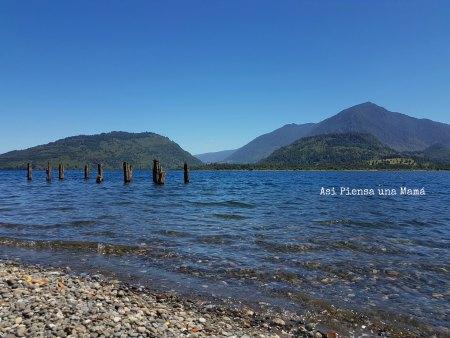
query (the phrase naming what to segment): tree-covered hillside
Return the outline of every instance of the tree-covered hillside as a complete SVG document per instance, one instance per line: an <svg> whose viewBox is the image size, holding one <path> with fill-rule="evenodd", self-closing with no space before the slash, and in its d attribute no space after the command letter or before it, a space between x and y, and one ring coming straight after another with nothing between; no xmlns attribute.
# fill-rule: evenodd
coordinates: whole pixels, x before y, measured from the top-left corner
<svg viewBox="0 0 450 338"><path fill-rule="evenodd" d="M438 163L445 164L450 164L450 147L442 144L436 143L425 149L421 151L407 153L412 156L421 158Z"/></svg>
<svg viewBox="0 0 450 338"><path fill-rule="evenodd" d="M349 133L342 134L330 134L308 137L300 139L288 146L283 147L275 151L268 157L260 162L261 166L272 167L299 168L368 168L372 167L376 168L383 167L413 167L418 163L415 159L405 156L382 144L373 136L369 134Z"/></svg>
<svg viewBox="0 0 450 338"><path fill-rule="evenodd" d="M81 168L86 164L102 163L108 169L120 169L123 161L127 161L135 168L150 168L154 158L158 158L164 168L174 168L181 167L185 161L191 165L197 165L201 162L168 138L157 134L148 132L142 133L112 132L95 135L83 135L65 138L57 141L23 150L13 151L0 155L0 168L7 169L24 168L27 162L31 162L35 168L43 168L49 160L55 166L60 162L64 163L67 168Z"/></svg>

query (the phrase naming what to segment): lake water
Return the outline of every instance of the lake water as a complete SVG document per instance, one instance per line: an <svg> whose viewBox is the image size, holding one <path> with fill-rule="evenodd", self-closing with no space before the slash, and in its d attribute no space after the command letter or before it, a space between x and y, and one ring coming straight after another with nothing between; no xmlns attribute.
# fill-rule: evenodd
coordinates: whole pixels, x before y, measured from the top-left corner
<svg viewBox="0 0 450 338"><path fill-rule="evenodd" d="M43 172L35 171L32 182L27 182L23 171L0 171L0 258L20 258L28 262L70 267L88 271L98 270L162 289L262 304L297 311L319 311L330 306L352 310L389 321L448 329L450 286L450 172L241 172L237 171L191 172L191 184L182 184L182 172L169 172L165 186L153 186L149 172L135 172L132 184L123 185L121 172L106 172L104 184L96 184L95 179L83 180L81 171L66 171L66 180L47 183ZM377 188L395 188L399 194L400 187L425 188L425 196L377 196ZM375 196L339 196L341 186L353 188L374 188ZM337 196L320 196L320 188L336 187Z"/></svg>

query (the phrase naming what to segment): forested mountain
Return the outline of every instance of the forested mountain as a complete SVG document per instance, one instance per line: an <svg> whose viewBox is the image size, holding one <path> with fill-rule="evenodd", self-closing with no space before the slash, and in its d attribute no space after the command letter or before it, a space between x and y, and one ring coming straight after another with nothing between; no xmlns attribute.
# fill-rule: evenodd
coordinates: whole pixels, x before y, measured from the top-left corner
<svg viewBox="0 0 450 338"><path fill-rule="evenodd" d="M437 143L421 151L407 153L411 156L414 156L426 159L437 163L441 163L450 164L450 146L446 146L442 144Z"/></svg>
<svg viewBox="0 0 450 338"><path fill-rule="evenodd" d="M302 137L326 134L345 133L365 133L373 135L382 143L398 151L420 151L436 143L446 146L450 146L450 125L429 120L416 118L403 114L389 111L371 102L367 102L346 109L333 116L315 124L304 124L300 125L290 124L269 133L262 135L235 151L232 155L225 159L225 162L236 163L254 163L268 156L276 149L289 144Z"/></svg>
<svg viewBox="0 0 450 338"><path fill-rule="evenodd" d="M348 133L343 134L328 134L302 138L287 146L281 148L275 151L268 157L260 162L262 165L272 165L280 167L323 167L330 166L343 167L347 166L355 167L368 165L369 161L374 162L387 159L401 158L402 156L392 149L384 145L373 136L368 134Z"/></svg>
<svg viewBox="0 0 450 338"><path fill-rule="evenodd" d="M150 168L154 158L159 159L163 167L168 168L181 167L185 161L191 165L197 165L201 162L168 138L157 134L148 132L142 133L112 132L95 135L82 135L65 138L43 145L36 146L28 149L13 151L0 155L0 168L24 168L27 162L31 162L36 167L44 167L49 160L55 166L60 162L64 163L67 168L81 168L86 164L103 163L106 169L120 169L123 161L127 161L135 168Z"/></svg>

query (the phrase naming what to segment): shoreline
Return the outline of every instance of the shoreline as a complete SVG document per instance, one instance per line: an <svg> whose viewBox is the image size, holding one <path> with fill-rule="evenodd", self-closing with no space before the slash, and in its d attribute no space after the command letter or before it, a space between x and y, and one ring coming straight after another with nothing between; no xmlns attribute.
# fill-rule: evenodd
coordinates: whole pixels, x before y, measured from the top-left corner
<svg viewBox="0 0 450 338"><path fill-rule="evenodd" d="M450 171L450 168L430 168L428 169L422 168L356 168L352 169L348 168L327 169L313 168L291 168L277 169L273 168L269 169L232 169L226 168L216 169L191 167L189 172L437 172L442 171L446 172ZM0 168L0 171L17 172L26 172L26 168L12 168L6 167L4 168ZM151 173L152 168L134 168L134 172L147 172ZM104 172L117 173L122 173L121 169L104 168ZM67 167L66 166L65 171L77 171L82 172L83 168ZM183 172L183 168L167 168L167 172ZM37 167L32 169L41 172L45 172L46 169L42 167ZM58 169L52 169L52 172L57 173Z"/></svg>
<svg viewBox="0 0 450 338"><path fill-rule="evenodd" d="M293 320L256 312L249 308L233 309L223 305L216 305L200 300L194 300L171 293L158 293L125 283L116 279L97 274L93 275L74 273L65 269L32 265L20 262L0 260L0 336L9 338L16 337L130 337L212 337L288 337L295 336L332 338L342 336L331 330L325 332L317 330L314 323L303 323Z"/></svg>
<svg viewBox="0 0 450 338"><path fill-rule="evenodd" d="M397 329L386 323L382 329L378 323L366 328L362 323L371 318L366 318L360 323L354 313L348 318L342 317L343 313L329 309L330 320L343 329L336 331L327 327L326 323L319 320L309 320L291 313L256 310L245 305L235 306L225 303L213 303L204 299L182 295L172 292L159 292L100 274L89 274L74 272L68 268L45 267L16 261L0 260L0 336L9 338L18 337L107 337L111 336L118 337L227 337L313 337L317 338L358 337L363 335L367 337L383 336L388 337L418 337L424 334L431 337L440 337L439 333L433 336L433 332Z"/></svg>

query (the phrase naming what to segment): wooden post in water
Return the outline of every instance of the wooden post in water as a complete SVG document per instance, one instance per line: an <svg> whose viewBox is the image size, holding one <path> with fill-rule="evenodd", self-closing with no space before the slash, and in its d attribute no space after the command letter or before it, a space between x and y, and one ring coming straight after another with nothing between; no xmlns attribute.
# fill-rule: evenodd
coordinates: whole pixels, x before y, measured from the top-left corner
<svg viewBox="0 0 450 338"><path fill-rule="evenodd" d="M154 159L153 164L153 182L156 184L163 185L165 182L165 177L166 175L164 171L163 172L160 164L158 160Z"/></svg>
<svg viewBox="0 0 450 338"><path fill-rule="evenodd" d="M52 171L50 162L48 162L46 172L47 176L46 178L47 182L50 182L52 178Z"/></svg>
<svg viewBox="0 0 450 338"><path fill-rule="evenodd" d="M86 164L84 167L84 178L85 180L89 179L89 166Z"/></svg>
<svg viewBox="0 0 450 338"><path fill-rule="evenodd" d="M123 162L123 171L124 183L130 183L132 178L132 169L130 165L126 162Z"/></svg>
<svg viewBox="0 0 450 338"><path fill-rule="evenodd" d="M165 183L165 179L166 175L165 171L162 171L160 167L160 170L158 172L158 177L157 184L162 185L166 184Z"/></svg>
<svg viewBox="0 0 450 338"><path fill-rule="evenodd" d="M32 180L32 167L31 163L27 163L27 180L30 181Z"/></svg>
<svg viewBox="0 0 450 338"><path fill-rule="evenodd" d="M155 159L153 161L153 182L156 183L157 183L158 179L158 171L159 161Z"/></svg>
<svg viewBox="0 0 450 338"><path fill-rule="evenodd" d="M166 182L165 181L166 173L163 171L161 166L159 162L158 163L157 180L157 184L162 185Z"/></svg>
<svg viewBox="0 0 450 338"><path fill-rule="evenodd" d="M190 182L189 175L189 169L187 164L185 161L184 166L184 183L186 184Z"/></svg>
<svg viewBox="0 0 450 338"><path fill-rule="evenodd" d="M128 183L127 178L127 163L125 162L123 162L123 175L124 183Z"/></svg>
<svg viewBox="0 0 450 338"><path fill-rule="evenodd" d="M61 162L58 167L59 180L64 180L64 166Z"/></svg>
<svg viewBox="0 0 450 338"><path fill-rule="evenodd" d="M131 183L133 176L133 169L131 165L128 165L128 176Z"/></svg>
<svg viewBox="0 0 450 338"><path fill-rule="evenodd" d="M98 166L98 174L96 180L97 183L99 183L103 182L104 178L103 173L103 168L102 164L99 163Z"/></svg>

